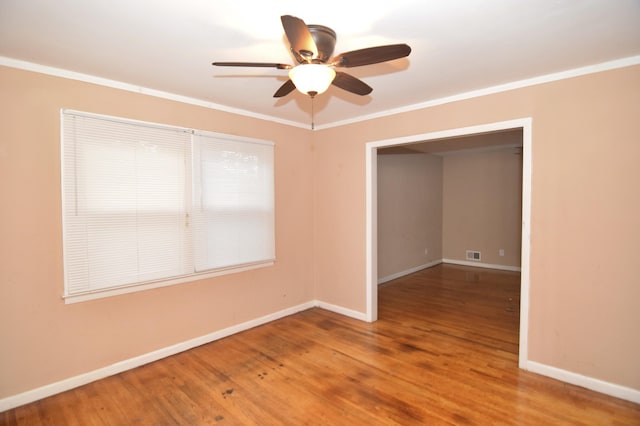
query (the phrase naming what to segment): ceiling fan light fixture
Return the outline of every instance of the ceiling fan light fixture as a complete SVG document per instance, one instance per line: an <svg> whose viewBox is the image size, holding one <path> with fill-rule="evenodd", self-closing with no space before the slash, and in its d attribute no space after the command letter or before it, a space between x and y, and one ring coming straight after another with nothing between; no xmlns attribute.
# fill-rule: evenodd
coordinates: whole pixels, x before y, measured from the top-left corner
<svg viewBox="0 0 640 426"><path fill-rule="evenodd" d="M301 93L312 96L323 93L328 89L337 74L333 68L323 64L301 64L291 69L289 73L290 78L296 87Z"/></svg>

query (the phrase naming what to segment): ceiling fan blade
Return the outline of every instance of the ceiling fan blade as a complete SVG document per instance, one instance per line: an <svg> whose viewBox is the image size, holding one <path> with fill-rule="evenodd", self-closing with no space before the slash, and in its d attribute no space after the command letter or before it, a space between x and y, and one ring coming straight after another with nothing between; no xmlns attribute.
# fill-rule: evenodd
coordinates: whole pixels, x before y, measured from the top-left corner
<svg viewBox="0 0 640 426"><path fill-rule="evenodd" d="M342 89L350 92L356 94L364 96L372 92L373 89L361 80L346 73L336 71L336 75L332 83L334 85Z"/></svg>
<svg viewBox="0 0 640 426"><path fill-rule="evenodd" d="M341 67L354 67L373 64L392 60L408 56L412 49L406 44L396 44L392 45L380 46L362 49L343 53L336 56L332 61L333 65Z"/></svg>
<svg viewBox="0 0 640 426"><path fill-rule="evenodd" d="M289 79L277 90L273 96L275 98L283 97L287 95L296 89L296 88L292 80Z"/></svg>
<svg viewBox="0 0 640 426"><path fill-rule="evenodd" d="M317 47L309 29L302 19L289 15L281 15L281 21L287 38L290 44L292 52L295 54L296 58L299 62L309 62L318 56L318 52Z"/></svg>
<svg viewBox="0 0 640 426"><path fill-rule="evenodd" d="M252 62L213 62L212 65L215 66L240 67L261 67L283 69L291 69L293 65L286 64L274 63Z"/></svg>

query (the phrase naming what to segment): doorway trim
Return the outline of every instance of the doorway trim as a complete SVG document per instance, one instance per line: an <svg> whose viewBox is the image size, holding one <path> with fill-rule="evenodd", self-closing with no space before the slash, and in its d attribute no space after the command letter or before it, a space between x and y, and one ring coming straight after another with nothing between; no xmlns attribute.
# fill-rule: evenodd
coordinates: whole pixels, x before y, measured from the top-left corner
<svg viewBox="0 0 640 426"><path fill-rule="evenodd" d="M531 224L531 183L532 161L532 117L511 120L484 124L395 138L369 142L365 144L366 157L366 320L370 322L376 321L378 316L377 232L377 152L378 148L404 145L419 142L491 132L521 128L523 133L522 196L521 280L520 324L519 339L519 367L525 369L528 359L529 302L530 290L530 246Z"/></svg>

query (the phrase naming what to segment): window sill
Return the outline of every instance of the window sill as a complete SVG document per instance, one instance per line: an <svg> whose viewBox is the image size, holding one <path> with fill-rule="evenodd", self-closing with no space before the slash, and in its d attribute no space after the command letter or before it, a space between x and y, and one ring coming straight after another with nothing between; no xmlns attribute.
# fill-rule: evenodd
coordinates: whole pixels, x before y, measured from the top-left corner
<svg viewBox="0 0 640 426"><path fill-rule="evenodd" d="M272 266L274 265L275 260L270 260L262 262L203 272L173 278L154 281L143 282L115 288L102 289L70 295L64 295L63 297L65 304L70 304L125 294L169 286L174 285L241 272Z"/></svg>

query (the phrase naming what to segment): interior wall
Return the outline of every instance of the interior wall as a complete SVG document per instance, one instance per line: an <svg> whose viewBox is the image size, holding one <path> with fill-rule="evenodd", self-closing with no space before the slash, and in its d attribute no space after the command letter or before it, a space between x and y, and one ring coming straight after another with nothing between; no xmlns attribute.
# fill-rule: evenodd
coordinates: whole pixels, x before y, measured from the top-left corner
<svg viewBox="0 0 640 426"><path fill-rule="evenodd" d="M366 311L366 143L527 117L532 117L532 180L530 258L530 297L528 359L547 366L640 391L640 371L636 360L640 357L640 341L637 336L640 313L636 306L640 297L635 256L637 243L640 239L640 192L636 189L640 179L638 135L640 131L640 66L633 66L489 95L314 132L315 217L314 237L315 269L314 277L318 299L362 312Z"/></svg>
<svg viewBox="0 0 640 426"><path fill-rule="evenodd" d="M635 248L640 237L639 145L640 123L640 66L634 66L470 99L315 132L84 83L0 67L0 115L2 134L0 141L0 303L0 398L8 396L158 349L314 299L360 312L366 310L366 199L365 146L367 142L526 117L533 118L529 359L555 368L640 390L640 372L637 367L640 343L636 336L640 313L635 307L640 294L635 268ZM75 109L276 141L276 263L274 267L152 290L70 305L62 303L62 258L60 204L59 108Z"/></svg>
<svg viewBox="0 0 640 426"><path fill-rule="evenodd" d="M522 222L522 157L520 148L493 148L481 151L466 151L446 153L443 157L443 257L448 260L467 262L465 250L474 250L482 252L478 263L511 267L520 267Z"/></svg>
<svg viewBox="0 0 640 426"><path fill-rule="evenodd" d="M420 267L442 259L442 192L443 166L442 157L426 154L391 154L377 156L378 206L378 273L379 281L383 281L400 273Z"/></svg>
<svg viewBox="0 0 640 426"><path fill-rule="evenodd" d="M313 170L310 131L143 95L4 67L0 67L0 115L2 135L0 141L0 265L0 398L11 396L100 368L314 300L312 243L313 233ZM276 262L274 266L205 280L73 304L65 304L61 298L63 288L60 171L60 108L66 108L275 141Z"/></svg>

